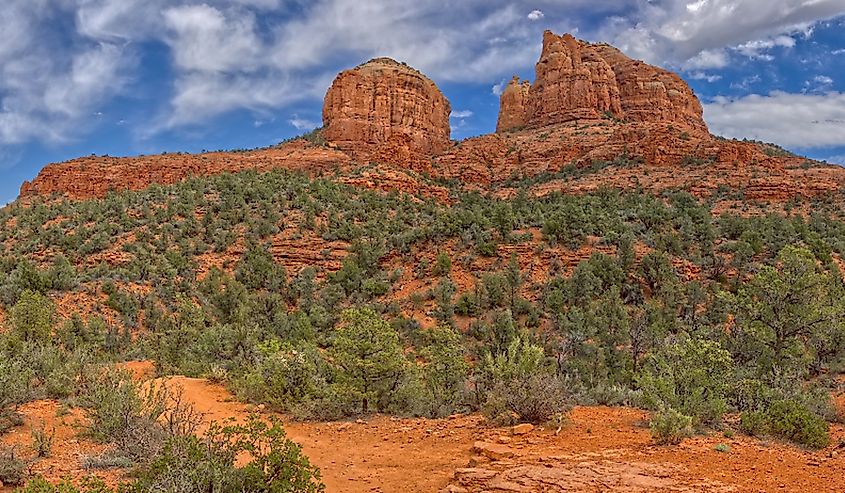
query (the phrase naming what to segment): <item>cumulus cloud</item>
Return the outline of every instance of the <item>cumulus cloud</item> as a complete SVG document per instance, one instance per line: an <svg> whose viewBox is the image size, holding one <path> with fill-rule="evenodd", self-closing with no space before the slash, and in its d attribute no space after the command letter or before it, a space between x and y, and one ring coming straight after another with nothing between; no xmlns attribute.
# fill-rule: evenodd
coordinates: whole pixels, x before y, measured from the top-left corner
<svg viewBox="0 0 845 493"><path fill-rule="evenodd" d="M90 116L102 101L120 92L127 80L122 74L134 56L131 49L123 45L106 42L79 42L69 54L60 37L46 35L43 28L50 19L52 3L47 0L9 0L0 13L0 32L4 32L4 41L0 45L0 145L13 145L36 139L44 141L63 141L86 125L85 117Z"/></svg>
<svg viewBox="0 0 845 493"><path fill-rule="evenodd" d="M795 46L796 42L795 38L785 35L780 35L767 39L750 41L739 45L734 49L739 53L751 59L762 59L768 61L775 59L768 51L776 47L791 48Z"/></svg>
<svg viewBox="0 0 845 493"><path fill-rule="evenodd" d="M542 19L546 16L545 15L542 10L533 10L527 16L529 20L533 21L537 21Z"/></svg>
<svg viewBox="0 0 845 493"><path fill-rule="evenodd" d="M826 75L818 75L809 80L805 81L804 86L804 91L817 92L829 92L834 84L834 79Z"/></svg>
<svg viewBox="0 0 845 493"><path fill-rule="evenodd" d="M711 50L703 50L696 55L685 62L684 65L684 69L712 69L723 68L729 65L729 58L725 49L713 49Z"/></svg>
<svg viewBox="0 0 845 493"><path fill-rule="evenodd" d="M714 133L735 138L748 138L777 143L789 147L801 148L820 147L835 147L845 145L845 93L831 92L824 94L814 94L774 92L767 95L754 94L739 98L718 97L704 106L705 118Z"/></svg>
<svg viewBox="0 0 845 493"><path fill-rule="evenodd" d="M188 71L220 72L253 70L260 63L262 53L262 45L257 36L254 16L248 12L240 13L227 17L219 10L206 4L175 7L165 10L163 14L165 23L170 32L167 38L173 54L175 67Z"/></svg>

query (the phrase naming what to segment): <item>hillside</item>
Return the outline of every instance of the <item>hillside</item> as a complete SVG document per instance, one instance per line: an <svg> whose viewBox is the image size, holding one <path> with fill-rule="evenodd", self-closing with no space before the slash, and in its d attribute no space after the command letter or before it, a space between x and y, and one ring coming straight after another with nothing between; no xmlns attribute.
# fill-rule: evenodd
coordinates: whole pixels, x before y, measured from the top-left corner
<svg viewBox="0 0 845 493"><path fill-rule="evenodd" d="M224 385L236 399L289 421L373 420L388 452L376 454L381 462L399 453L400 442L437 449L428 427L451 437L469 467L432 476L443 491L565 491L596 487L609 491L726 491L791 490L842 491L842 484L807 479L843 466L842 378L845 349L845 286L841 271L845 254L845 170L790 154L773 144L722 139L709 133L693 91L676 74L628 58L613 47L546 33L535 82L514 81L503 93L497 133L457 142L449 141L449 102L426 75L390 59L375 59L339 75L325 97L323 129L269 149L124 158L92 157L47 166L0 215L0 429L35 428L30 409L62 409L86 423L79 466L61 470L78 476L89 471L114 483L134 469L139 493L174 484L182 468L218 467L222 478L259 481L234 467L238 448L224 448L184 467L172 447L190 456L198 424L179 404L196 396L150 396L151 385L112 370L128 361L152 361L156 376L176 375ZM339 484L332 433L345 433L343 425L308 424L290 427L316 465L332 472L325 484ZM540 426L533 435L499 442L521 450L512 457L468 448L475 439L491 442L520 422ZM16 462L0 447L0 485L25 482L11 473ZM793 469L774 480L769 467L756 468L752 458L762 454ZM41 474L57 480L40 455L26 450L23 455ZM310 466L292 459L290 470L310 478ZM384 491L425 491L405 480ZM453 452L434 457L437 467L453 467ZM724 466L742 470L742 480L724 477Z"/></svg>

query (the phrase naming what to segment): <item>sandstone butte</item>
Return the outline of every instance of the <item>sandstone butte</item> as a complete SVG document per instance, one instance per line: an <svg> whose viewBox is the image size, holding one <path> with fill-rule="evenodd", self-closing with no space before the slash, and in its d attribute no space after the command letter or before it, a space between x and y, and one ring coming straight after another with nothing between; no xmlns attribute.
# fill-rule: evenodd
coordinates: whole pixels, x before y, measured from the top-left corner
<svg viewBox="0 0 845 493"><path fill-rule="evenodd" d="M466 188L505 188L509 180L543 174L551 176L573 166L594 169L562 180L549 180L530 189L535 195L556 191L579 193L607 186L657 191L679 187L705 197L722 186L742 191L746 198L782 202L797 196L811 197L840 191L845 183L845 169L788 154L775 147L753 142L729 140L711 135L702 117L702 106L688 85L676 74L630 58L608 44L593 44L546 31L533 83L515 78L502 94L496 133L456 142L450 141L450 104L434 82L417 70L388 58L377 58L338 75L326 94L323 112L322 142L300 139L267 149L242 152L219 152L194 155L174 154L128 158L90 157L46 166L33 181L22 184L21 199L57 194L72 199L99 197L112 190L145 188L153 183L168 184L190 177L250 169L265 171L278 168L301 170L317 175L332 171L349 184L384 190L401 190L446 200L447 192L428 178L456 180Z"/></svg>

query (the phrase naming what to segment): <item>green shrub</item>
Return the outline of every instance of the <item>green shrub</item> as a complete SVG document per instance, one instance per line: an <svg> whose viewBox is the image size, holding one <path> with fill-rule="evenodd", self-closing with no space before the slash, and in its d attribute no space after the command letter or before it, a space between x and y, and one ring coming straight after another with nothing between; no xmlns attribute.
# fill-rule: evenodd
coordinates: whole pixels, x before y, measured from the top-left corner
<svg viewBox="0 0 845 493"><path fill-rule="evenodd" d="M307 343L294 345L274 339L258 345L258 355L253 366L231 382L238 396L247 401L268 404L279 410L290 410L294 406L319 395L327 383L326 375L330 370L327 363L315 345Z"/></svg>
<svg viewBox="0 0 845 493"><path fill-rule="evenodd" d="M468 366L464 358L463 342L460 333L448 325L441 325L431 330L426 333L427 343L419 352L424 362L421 371L421 379L424 392L424 398L425 414L434 417L442 417L453 413L461 401L466 385Z"/></svg>
<svg viewBox="0 0 845 493"><path fill-rule="evenodd" d="M25 487L18 489L15 493L113 493L114 490L110 489L103 481L95 477L90 477L82 480L78 486L66 480L62 481L57 484L53 484L42 478L36 478L28 482Z"/></svg>
<svg viewBox="0 0 845 493"><path fill-rule="evenodd" d="M567 413L571 407L572 397L565 384L546 363L543 349L524 341L516 337L508 347L506 351L495 356L487 352L476 380L476 389L478 393L482 412L490 419L501 424L512 424L516 422L526 422L543 423Z"/></svg>
<svg viewBox="0 0 845 493"><path fill-rule="evenodd" d="M673 409L670 408L658 411L652 415L650 422L650 427L653 439L659 444L677 444L693 434L693 418L685 415Z"/></svg>
<svg viewBox="0 0 845 493"><path fill-rule="evenodd" d="M142 469L136 482L127 489L133 493L146 493L166 491L258 491L274 493L321 493L326 489L320 481L320 472L302 453L300 446L288 439L279 421L272 417L269 425L253 414L244 425L221 426L213 423L203 440L193 435L173 437L166 444L161 454L149 466ZM236 458L246 454L252 459L242 467L236 467Z"/></svg>
<svg viewBox="0 0 845 493"><path fill-rule="evenodd" d="M184 404L179 393L171 391L163 384L150 383L142 384L134 381L129 373L120 371L106 371L91 381L80 401L90 422L89 432L95 439L114 444L119 452L135 460L146 461L158 454L169 437L191 434L198 426L199 417L190 406Z"/></svg>
<svg viewBox="0 0 845 493"><path fill-rule="evenodd" d="M37 457L42 458L49 457L52 452L53 441L55 437L55 427L48 431L44 425L40 427L31 429L31 434L33 445L33 449Z"/></svg>
<svg viewBox="0 0 845 493"><path fill-rule="evenodd" d="M437 277L442 276L447 276L451 272L452 266L451 259L446 251L439 251L436 257L436 261L434 266L432 269L432 275Z"/></svg>
<svg viewBox="0 0 845 493"><path fill-rule="evenodd" d="M23 484L28 473L28 464L16 454L15 450L4 446L0 446L0 483L9 486L17 486Z"/></svg>
<svg viewBox="0 0 845 493"><path fill-rule="evenodd" d="M11 311L10 316L13 333L23 341L30 341L43 342L49 340L51 335L53 326L54 310L52 302L44 295L36 291L25 290Z"/></svg>
<svg viewBox="0 0 845 493"><path fill-rule="evenodd" d="M32 369L27 367L23 362L10 358L6 359L5 355L0 354L0 433L17 424L16 413L17 406L26 401L30 394L33 375Z"/></svg>
<svg viewBox="0 0 845 493"><path fill-rule="evenodd" d="M667 345L651 356L639 377L638 382L643 391L646 403L653 409L675 409L681 414L692 417L694 425L715 423L719 421L727 408L727 394L733 370L733 365L730 353L721 347L718 342L704 340L686 339L680 342Z"/></svg>
<svg viewBox="0 0 845 493"><path fill-rule="evenodd" d="M830 440L828 424L820 417L814 414L801 404L793 400L778 400L766 409L762 410L744 412L741 417L741 428L747 433L754 435L771 435L786 439L810 448L824 448L829 444Z"/></svg>

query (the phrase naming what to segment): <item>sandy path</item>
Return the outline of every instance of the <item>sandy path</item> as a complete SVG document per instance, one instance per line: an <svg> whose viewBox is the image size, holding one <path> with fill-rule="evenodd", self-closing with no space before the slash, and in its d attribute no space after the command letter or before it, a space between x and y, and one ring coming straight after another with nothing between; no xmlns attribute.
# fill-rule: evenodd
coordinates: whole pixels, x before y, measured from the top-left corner
<svg viewBox="0 0 845 493"><path fill-rule="evenodd" d="M290 438L301 444L305 453L321 470L328 492L437 492L448 484L455 469L467 465L473 440L482 430L482 420L474 415L445 420L399 419L381 416L366 421L323 423L286 423L285 428ZM252 407L234 401L224 387L199 379L174 377L167 379L168 384L182 388L186 399L209 421L221 421L229 418L244 419Z"/></svg>

